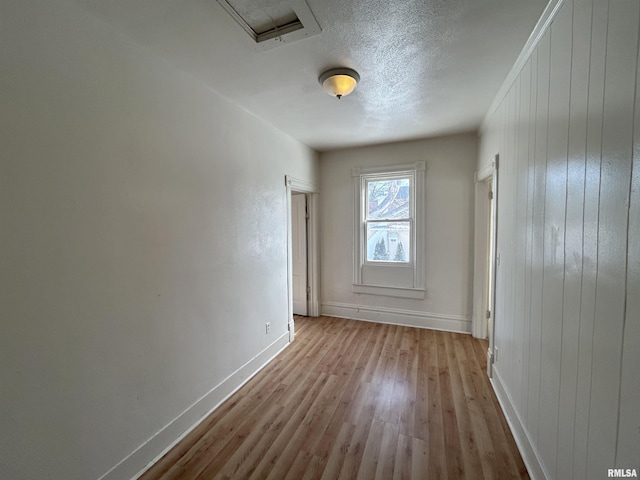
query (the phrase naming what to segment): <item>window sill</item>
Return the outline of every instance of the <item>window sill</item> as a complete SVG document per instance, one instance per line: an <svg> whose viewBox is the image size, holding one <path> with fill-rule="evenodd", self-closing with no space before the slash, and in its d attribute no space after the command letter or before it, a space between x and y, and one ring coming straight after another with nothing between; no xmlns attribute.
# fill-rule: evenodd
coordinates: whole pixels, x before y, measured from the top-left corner
<svg viewBox="0 0 640 480"><path fill-rule="evenodd" d="M394 287L371 285L357 284L353 284L353 292L359 294L364 294L415 299L424 299L425 295L425 289L413 288Z"/></svg>

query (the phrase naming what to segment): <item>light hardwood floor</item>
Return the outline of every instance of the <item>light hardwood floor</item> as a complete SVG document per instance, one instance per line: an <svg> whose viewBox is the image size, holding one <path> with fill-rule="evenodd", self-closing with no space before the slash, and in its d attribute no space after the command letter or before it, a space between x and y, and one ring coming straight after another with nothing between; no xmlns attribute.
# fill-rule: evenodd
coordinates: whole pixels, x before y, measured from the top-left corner
<svg viewBox="0 0 640 480"><path fill-rule="evenodd" d="M529 477L485 373L486 343L466 335L327 317L313 318L296 317L296 340L143 475L142 480L171 479L364 479L435 479L512 479Z"/></svg>

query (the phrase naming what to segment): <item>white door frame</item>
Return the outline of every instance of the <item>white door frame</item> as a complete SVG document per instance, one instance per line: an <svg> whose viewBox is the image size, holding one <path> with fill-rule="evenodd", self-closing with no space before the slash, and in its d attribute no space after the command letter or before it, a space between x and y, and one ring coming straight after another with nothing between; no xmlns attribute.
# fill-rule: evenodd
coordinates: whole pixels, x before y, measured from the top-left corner
<svg viewBox="0 0 640 480"><path fill-rule="evenodd" d="M308 315L314 317L319 316L319 254L318 231L318 189L316 185L285 174L287 217L287 268L288 308L289 342L294 341L293 301L292 234L291 199L292 193L304 193L307 197L307 206L309 215L307 237L307 266L308 284L310 291L308 302Z"/></svg>
<svg viewBox="0 0 640 480"><path fill-rule="evenodd" d="M300 315L307 316L309 307L308 276L308 257L307 252L308 244L307 240L308 230L307 222L308 218L307 198L307 194L292 192L291 200L292 202L292 242L293 254L292 258L293 280L293 315Z"/></svg>
<svg viewBox="0 0 640 480"><path fill-rule="evenodd" d="M489 344L487 370L491 377L494 354L494 334L496 318L495 306L496 292L497 241L498 175L499 154L496 154L493 160L475 173L475 217L474 240L474 283L472 331L474 337L483 339L489 337ZM489 234L493 235L493 248L492 257L494 261L491 280L487 278L488 265L487 257ZM487 220L489 212L489 206L488 197L489 193L488 182L489 178L493 195L493 232L488 232L489 226ZM488 280L492 282L492 298L489 304L486 297L487 285ZM491 310L491 331L487 331L487 322L486 313Z"/></svg>

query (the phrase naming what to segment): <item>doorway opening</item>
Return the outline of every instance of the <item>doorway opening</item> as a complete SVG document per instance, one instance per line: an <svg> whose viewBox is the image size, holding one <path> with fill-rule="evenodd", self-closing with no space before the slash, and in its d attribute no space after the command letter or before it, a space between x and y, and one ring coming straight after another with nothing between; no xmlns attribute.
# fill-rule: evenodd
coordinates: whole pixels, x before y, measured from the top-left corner
<svg viewBox="0 0 640 480"><path fill-rule="evenodd" d="M475 218L474 263L474 300L473 335L477 338L490 340L487 355L487 373L491 378L492 372L492 366L495 360L494 334L495 328L496 268L498 264L497 245L498 160L500 156L496 155L493 161L488 164L476 173Z"/></svg>
<svg viewBox="0 0 640 480"><path fill-rule="evenodd" d="M319 259L318 236L318 190L315 185L289 176L285 176L287 207L287 232L288 308L289 340L293 342L295 334L294 314L315 317L319 316Z"/></svg>
<svg viewBox="0 0 640 480"><path fill-rule="evenodd" d="M308 268L307 221L309 217L307 206L307 198L305 193L292 192L291 210L292 224L292 275L293 315L308 316L309 287L308 282Z"/></svg>

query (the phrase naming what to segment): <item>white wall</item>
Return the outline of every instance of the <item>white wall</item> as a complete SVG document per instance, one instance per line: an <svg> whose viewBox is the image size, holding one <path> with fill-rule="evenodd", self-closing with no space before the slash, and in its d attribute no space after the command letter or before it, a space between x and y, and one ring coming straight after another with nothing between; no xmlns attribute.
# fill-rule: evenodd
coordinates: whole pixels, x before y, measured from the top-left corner
<svg viewBox="0 0 640 480"><path fill-rule="evenodd" d="M534 478L565 479L605 479L609 468L635 468L640 473L640 306L638 298L640 291L640 114L638 62L639 3L635 0L566 0L496 109L487 118L481 137L479 168L500 153L498 250L502 258L497 273L497 296L495 344L498 350L494 381Z"/></svg>
<svg viewBox="0 0 640 480"><path fill-rule="evenodd" d="M0 479L98 479L142 446L105 478L129 479L287 342L287 299L285 174L316 184L317 158L311 150L247 113L66 1L4 0L0 3L0 374ZM265 335L264 322L271 321L271 334Z"/></svg>
<svg viewBox="0 0 640 480"><path fill-rule="evenodd" d="M430 139L339 150L321 154L320 197L321 225L321 304L323 313L353 318L470 332L472 261L474 173L477 155L477 138L475 134L465 134ZM352 172L353 167L370 167L413 163L426 160L425 191L426 200L425 219L426 296L424 300L352 293L354 244L353 243L354 199Z"/></svg>

